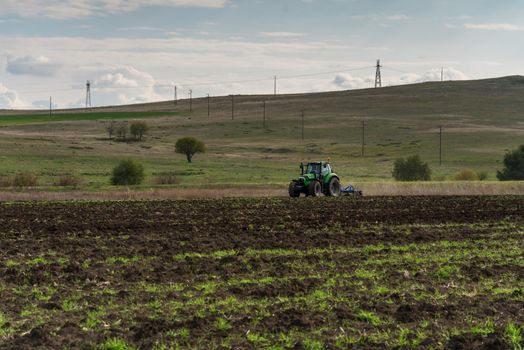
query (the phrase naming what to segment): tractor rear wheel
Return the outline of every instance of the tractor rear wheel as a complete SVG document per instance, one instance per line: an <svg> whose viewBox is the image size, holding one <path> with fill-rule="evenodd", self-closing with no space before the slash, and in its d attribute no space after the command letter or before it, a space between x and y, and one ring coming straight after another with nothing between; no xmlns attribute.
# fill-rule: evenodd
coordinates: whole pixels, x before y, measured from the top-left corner
<svg viewBox="0 0 524 350"><path fill-rule="evenodd" d="M316 197L320 196L322 191L320 182L316 181L313 181L309 184L308 189L308 194L311 196Z"/></svg>
<svg viewBox="0 0 524 350"><path fill-rule="evenodd" d="M289 185L288 192L289 192L289 196L293 198L296 198L300 196L300 191L298 191L295 187L295 182L291 182Z"/></svg>
<svg viewBox="0 0 524 350"><path fill-rule="evenodd" d="M329 196L339 196L341 192L341 189L339 180L337 178L333 177L329 182L326 194Z"/></svg>

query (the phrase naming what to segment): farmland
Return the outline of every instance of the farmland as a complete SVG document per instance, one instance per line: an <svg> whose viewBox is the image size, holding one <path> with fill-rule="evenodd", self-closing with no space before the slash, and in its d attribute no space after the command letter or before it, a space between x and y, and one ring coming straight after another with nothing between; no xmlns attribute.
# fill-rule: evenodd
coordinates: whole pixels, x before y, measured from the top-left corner
<svg viewBox="0 0 524 350"><path fill-rule="evenodd" d="M480 197L388 197L283 199L217 199L180 201L0 203L0 348L143 348L168 349L259 348L278 349L415 348L522 349L524 314L524 198L516 196Z"/></svg>
<svg viewBox="0 0 524 350"><path fill-rule="evenodd" d="M331 159L334 168L344 182L358 183L390 182L393 163L397 158L417 154L431 166L433 179L437 181L452 181L461 170L469 168L486 173L488 181L496 181L496 171L502 169L502 156L522 143L524 132L522 121L524 78L516 76L476 81L435 82L385 88L288 95L238 95L234 97L234 116L231 96L212 97L209 101L210 113L208 117L208 98L193 98L191 113L188 100L170 101L137 105L102 107L89 110L56 110L52 116L43 111L0 111L0 176L10 177L21 171L29 171L39 176L39 190L62 191L53 184L60 175L74 173L82 179L80 189L91 192L113 190L109 184L110 171L123 158L131 157L142 162L146 172L145 189L156 187L155 175L164 172L174 172L178 178L177 188L192 188L263 187L284 188L290 179L296 176L301 161ZM151 126L143 142L109 140L106 129L112 120L119 125L142 119ZM174 145L177 139L184 136L194 136L206 143L208 152L196 155L193 164L188 164L184 156L175 154ZM439 126L443 127L442 166L439 162ZM365 126L364 153L362 157L362 122ZM304 140L301 131L301 113L304 109ZM266 101L265 126L262 101Z"/></svg>

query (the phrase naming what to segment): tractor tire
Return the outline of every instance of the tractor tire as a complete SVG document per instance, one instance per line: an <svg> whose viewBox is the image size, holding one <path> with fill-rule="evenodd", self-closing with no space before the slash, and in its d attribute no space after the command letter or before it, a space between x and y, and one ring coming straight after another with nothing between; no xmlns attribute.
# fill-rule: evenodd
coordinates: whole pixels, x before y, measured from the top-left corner
<svg viewBox="0 0 524 350"><path fill-rule="evenodd" d="M289 195L292 198L296 198L300 196L300 191L298 191L295 187L295 182L291 182L288 189Z"/></svg>
<svg viewBox="0 0 524 350"><path fill-rule="evenodd" d="M337 178L333 177L330 181L327 187L326 194L327 196L331 196L335 197L340 195L341 192L341 188L339 180Z"/></svg>
<svg viewBox="0 0 524 350"><path fill-rule="evenodd" d="M322 192L321 185L319 181L313 181L309 184L308 189L308 194L313 197L318 197L320 196Z"/></svg>

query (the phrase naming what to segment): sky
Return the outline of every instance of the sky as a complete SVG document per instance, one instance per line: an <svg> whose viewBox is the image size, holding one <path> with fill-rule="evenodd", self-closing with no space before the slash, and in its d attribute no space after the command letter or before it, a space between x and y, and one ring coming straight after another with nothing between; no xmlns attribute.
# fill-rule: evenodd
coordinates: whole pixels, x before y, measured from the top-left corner
<svg viewBox="0 0 524 350"><path fill-rule="evenodd" d="M172 99L176 85L178 98L187 98L191 89L194 97L240 94L272 94L276 75L278 93L312 92L367 88L374 86L376 60L381 59L383 86L440 80L442 68L446 80L476 79L512 75L524 75L524 0L172 0L0 0L0 109L48 108L51 96L54 108L85 107L86 81L90 80L92 106L148 102Z"/></svg>

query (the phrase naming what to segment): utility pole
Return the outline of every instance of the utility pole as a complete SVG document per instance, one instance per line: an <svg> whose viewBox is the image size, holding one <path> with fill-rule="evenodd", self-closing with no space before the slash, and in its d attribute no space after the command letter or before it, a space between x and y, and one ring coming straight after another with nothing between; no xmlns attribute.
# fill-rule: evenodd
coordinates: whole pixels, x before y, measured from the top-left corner
<svg viewBox="0 0 524 350"><path fill-rule="evenodd" d="M210 115L210 94L207 94L207 114L209 118Z"/></svg>
<svg viewBox="0 0 524 350"><path fill-rule="evenodd" d="M266 102L264 99L263 104L263 127L265 130L266 126Z"/></svg>
<svg viewBox="0 0 524 350"><path fill-rule="evenodd" d="M277 77L275 74L274 79L274 96L278 95L277 94Z"/></svg>
<svg viewBox="0 0 524 350"><path fill-rule="evenodd" d="M190 98L190 112L192 112L192 91L190 88L189 92Z"/></svg>
<svg viewBox="0 0 524 350"><path fill-rule="evenodd" d="M444 69L442 66L441 73L441 82L445 81L444 80Z"/></svg>
<svg viewBox="0 0 524 350"><path fill-rule="evenodd" d="M177 87L175 84L174 89L174 104L177 105Z"/></svg>
<svg viewBox="0 0 524 350"><path fill-rule="evenodd" d="M377 59L376 70L375 84L375 88L380 88L382 87L381 74L381 70L380 59Z"/></svg>
<svg viewBox="0 0 524 350"><path fill-rule="evenodd" d="M364 157L364 153L365 139L365 123L363 120L362 125L362 143L361 156Z"/></svg>
<svg viewBox="0 0 524 350"><path fill-rule="evenodd" d="M301 137L303 141L304 139L304 122L305 112L303 109L301 112L301 125L302 133Z"/></svg>
<svg viewBox="0 0 524 350"><path fill-rule="evenodd" d="M89 80L88 80L86 84L86 109L92 106L91 103L91 84Z"/></svg>
<svg viewBox="0 0 524 350"><path fill-rule="evenodd" d="M439 166L442 166L442 126L439 126Z"/></svg>
<svg viewBox="0 0 524 350"><path fill-rule="evenodd" d="M231 117L233 121L234 119L234 115L235 111L234 106L235 108L234 101L234 95L231 95Z"/></svg>
<svg viewBox="0 0 524 350"><path fill-rule="evenodd" d="M49 102L49 116L53 115L52 114L52 98L50 95Z"/></svg>

